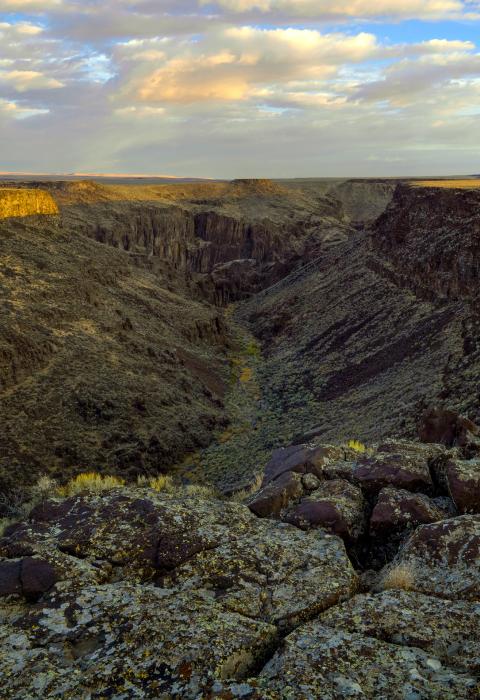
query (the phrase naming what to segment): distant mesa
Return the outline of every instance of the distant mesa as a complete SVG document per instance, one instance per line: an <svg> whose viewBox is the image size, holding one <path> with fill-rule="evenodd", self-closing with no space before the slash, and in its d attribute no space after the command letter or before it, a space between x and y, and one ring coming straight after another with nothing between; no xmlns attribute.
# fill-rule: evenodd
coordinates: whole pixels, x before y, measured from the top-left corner
<svg viewBox="0 0 480 700"><path fill-rule="evenodd" d="M59 213L58 207L51 194L45 191L34 189L23 189L5 188L0 190L0 219L19 217L25 217L37 215L54 215Z"/></svg>

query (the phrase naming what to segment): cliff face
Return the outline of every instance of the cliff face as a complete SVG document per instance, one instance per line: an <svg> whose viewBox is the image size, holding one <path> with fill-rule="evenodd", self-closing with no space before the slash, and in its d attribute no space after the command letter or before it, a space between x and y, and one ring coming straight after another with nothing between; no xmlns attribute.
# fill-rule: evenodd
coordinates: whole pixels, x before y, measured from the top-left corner
<svg viewBox="0 0 480 700"><path fill-rule="evenodd" d="M54 215L59 213L58 207L50 193L41 190L31 189L20 189L0 188L0 219L19 217L26 217L36 215Z"/></svg>
<svg viewBox="0 0 480 700"><path fill-rule="evenodd" d="M267 182L236 181L220 190L214 185L208 198L204 187L197 197L191 190L174 202L169 201L170 191L147 192L149 200L134 199L142 193L124 193L132 198L120 200L116 191L89 189L90 202L82 201L87 189L68 195L56 192L61 204L64 229L81 233L102 243L125 250L139 264L165 263L198 283L202 294L210 301L221 305L243 298L275 282L304 257L320 255L323 249L346 239L351 232L336 201L325 198L311 198ZM230 286L224 272L233 262L235 271L241 266L248 271L241 285L237 276Z"/></svg>
<svg viewBox="0 0 480 700"><path fill-rule="evenodd" d="M398 185L392 203L374 225L372 239L373 249L383 257L387 265L386 270L398 284L409 288L422 297L432 299L472 299L479 295L480 269L480 190L472 190L417 187Z"/></svg>

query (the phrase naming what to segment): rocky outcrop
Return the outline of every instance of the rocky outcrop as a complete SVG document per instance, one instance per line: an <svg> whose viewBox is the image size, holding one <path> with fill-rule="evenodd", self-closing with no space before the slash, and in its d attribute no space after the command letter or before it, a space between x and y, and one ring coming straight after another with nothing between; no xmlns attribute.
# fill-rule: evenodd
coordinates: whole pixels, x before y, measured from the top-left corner
<svg viewBox="0 0 480 700"><path fill-rule="evenodd" d="M384 212L391 201L396 187L396 183L391 181L359 180L348 180L335 185L328 190L328 193L336 198L342 203L343 209L354 226L364 226L372 223Z"/></svg>
<svg viewBox="0 0 480 700"><path fill-rule="evenodd" d="M57 215L59 211L58 207L50 193L46 191L34 189L22 189L4 188L0 187L0 219L16 218L20 218L41 215Z"/></svg>
<svg viewBox="0 0 480 700"><path fill-rule="evenodd" d="M386 487L379 494L355 479L355 470L362 455L349 448L311 443L275 451L263 487L249 506L182 493L171 495L133 486L42 502L31 511L27 520L8 527L0 541L0 676L7 696L26 698L82 697L86 694L134 698L246 698L250 700L324 698L332 700L420 697L474 700L480 689L478 601L480 581L480 540L478 516L457 516L449 498ZM447 447L389 440L375 448L380 456L404 454L407 464L428 465L449 454ZM378 549L379 536L401 547L393 560L373 577L368 592L356 596L360 580L346 554L343 537L357 566L365 547L372 547L370 561L393 556L394 549ZM375 452L362 462L375 469ZM350 480L337 478L342 465Z"/></svg>
<svg viewBox="0 0 480 700"><path fill-rule="evenodd" d="M3 591L0 607L3 623L0 635L0 673L4 690L10 697L80 697L94 688L96 694L145 698L197 698L199 693L213 697L224 682L239 683L259 670L277 647L280 635L352 595L357 579L340 539L324 533L305 533L291 526L256 518L244 506L194 497L157 494L149 489L123 489L96 496L85 496L43 503L32 512L28 521L9 527L0 543L0 571L18 571L19 556L26 571L26 561L37 562L37 579L42 579L43 591L36 587L35 598L27 595L25 573L21 584ZM39 601L36 605L22 609L21 598ZM40 561L45 570L56 572L53 577L39 576ZM82 573L68 567L68 562L80 563Z"/></svg>
<svg viewBox="0 0 480 700"><path fill-rule="evenodd" d="M461 517L441 521L433 524L420 526L401 549L391 565L389 576L393 581L400 571L399 581L407 573L411 589L427 594L446 598L475 601L480 596L480 517L466 515Z"/></svg>
<svg viewBox="0 0 480 700"><path fill-rule="evenodd" d="M480 203L480 192L476 190L398 185L391 203L385 212L374 224L372 242L374 247L388 262L396 282L413 290L421 297L431 299L471 299L478 296L480 273L480 221L478 215Z"/></svg>

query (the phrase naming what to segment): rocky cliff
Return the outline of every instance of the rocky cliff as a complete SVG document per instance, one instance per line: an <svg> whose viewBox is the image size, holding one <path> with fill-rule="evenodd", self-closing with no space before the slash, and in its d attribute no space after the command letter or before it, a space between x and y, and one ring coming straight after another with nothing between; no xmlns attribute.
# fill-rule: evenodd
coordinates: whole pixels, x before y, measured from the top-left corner
<svg viewBox="0 0 480 700"><path fill-rule="evenodd" d="M37 215L54 215L59 213L58 207L50 193L42 190L32 189L24 189L0 188L0 219L4 219L14 217L25 217Z"/></svg>
<svg viewBox="0 0 480 700"><path fill-rule="evenodd" d="M398 284L411 289L421 298L443 300L474 300L480 293L480 190L399 185L392 201L384 213L378 219L373 227L372 244L386 262L386 270Z"/></svg>
<svg viewBox="0 0 480 700"><path fill-rule="evenodd" d="M266 359L262 379L270 405L276 407L273 433L287 434L292 438L314 428L327 440L347 439L353 435L372 440L395 435L416 436L418 418L428 405L450 405L479 421L480 411L476 379L480 374L479 317L475 297L478 293L479 191L443 191L399 186L391 204L369 232L361 232L329 251L302 275L292 275L266 294L256 296L239 308L239 315L262 340Z"/></svg>

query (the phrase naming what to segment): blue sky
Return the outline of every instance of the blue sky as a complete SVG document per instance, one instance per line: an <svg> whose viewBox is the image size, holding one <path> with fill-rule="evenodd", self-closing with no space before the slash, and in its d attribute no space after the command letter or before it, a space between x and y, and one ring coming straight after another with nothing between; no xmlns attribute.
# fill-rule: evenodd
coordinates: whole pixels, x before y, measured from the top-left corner
<svg viewBox="0 0 480 700"><path fill-rule="evenodd" d="M89 0L0 0L0 170L44 172L114 172L219 177L363 176L461 174L480 171L480 0L260 0Z"/></svg>

